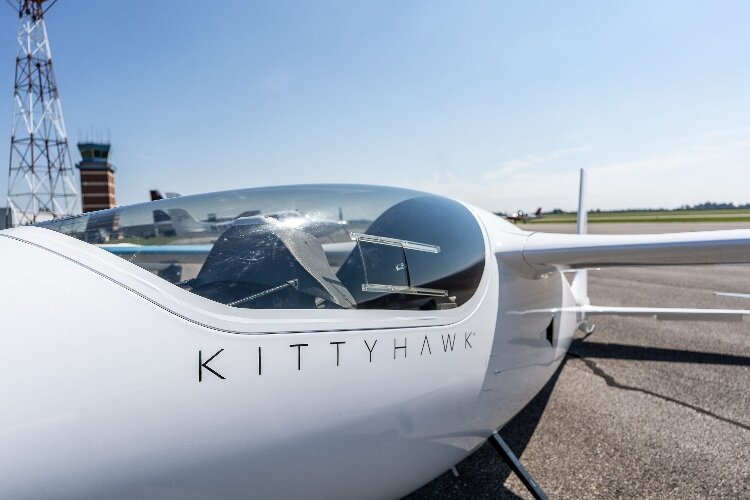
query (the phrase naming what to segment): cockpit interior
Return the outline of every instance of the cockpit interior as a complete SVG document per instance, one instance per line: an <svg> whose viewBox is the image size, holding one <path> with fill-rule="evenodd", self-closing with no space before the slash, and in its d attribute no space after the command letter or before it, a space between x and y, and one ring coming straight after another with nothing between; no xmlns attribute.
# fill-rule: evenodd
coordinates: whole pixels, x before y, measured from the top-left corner
<svg viewBox="0 0 750 500"><path fill-rule="evenodd" d="M484 237L476 219L466 207L456 201L411 190L370 186L327 185L247 189L166 199L43 222L38 225L93 244L151 272L185 290L231 307L253 309L359 309L444 310L462 306L476 291L484 269L485 253Z"/></svg>

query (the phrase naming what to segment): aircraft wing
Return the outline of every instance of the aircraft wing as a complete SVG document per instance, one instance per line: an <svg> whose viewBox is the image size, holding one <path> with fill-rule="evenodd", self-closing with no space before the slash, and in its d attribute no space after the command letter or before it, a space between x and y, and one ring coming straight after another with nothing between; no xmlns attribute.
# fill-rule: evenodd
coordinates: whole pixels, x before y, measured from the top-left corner
<svg viewBox="0 0 750 500"><path fill-rule="evenodd" d="M557 234L539 232L527 234L521 251L509 252L503 260L521 275L530 278L543 278L547 272L599 268L633 266L698 265L717 264L741 264L750 263L750 229L655 234L623 235ZM572 307L540 310L520 311L514 314L569 312L581 313L583 317L599 315L634 316L651 317L661 320L732 321L740 321L750 314L750 310L643 307L614 307L589 305L587 297L577 297L580 305ZM723 295L750 297L750 295L718 292ZM503 259L503 251L497 255Z"/></svg>
<svg viewBox="0 0 750 500"><path fill-rule="evenodd" d="M742 321L745 316L750 316L750 310L716 309L676 308L650 307L618 307L587 305L581 306L541 309L514 312L510 314L525 315L530 314L566 312L583 313L587 316L613 315L614 316L649 317L661 320L669 320L716 321Z"/></svg>
<svg viewBox="0 0 750 500"><path fill-rule="evenodd" d="M559 234L537 232L529 234L523 245L522 254L524 263L538 273L564 269L579 269L620 266L722 264L750 263L750 230L746 229L657 234L619 235Z"/></svg>
<svg viewBox="0 0 750 500"><path fill-rule="evenodd" d="M587 316L598 315L639 316L654 317L659 320L684 320L707 321L742 321L744 317L750 315L750 310L716 309L678 308L623 307L615 307L587 305L589 306L581 306Z"/></svg>
<svg viewBox="0 0 750 500"><path fill-rule="evenodd" d="M172 245L147 245L125 244L101 244L99 247L127 260L131 260L136 257L140 258L145 257L151 258L156 263L180 262L183 263L202 263L212 247L212 244L182 245L178 244Z"/></svg>
<svg viewBox="0 0 750 500"><path fill-rule="evenodd" d="M734 297L739 298L750 298L750 294L745 293L727 292L714 292L715 295L724 296Z"/></svg>

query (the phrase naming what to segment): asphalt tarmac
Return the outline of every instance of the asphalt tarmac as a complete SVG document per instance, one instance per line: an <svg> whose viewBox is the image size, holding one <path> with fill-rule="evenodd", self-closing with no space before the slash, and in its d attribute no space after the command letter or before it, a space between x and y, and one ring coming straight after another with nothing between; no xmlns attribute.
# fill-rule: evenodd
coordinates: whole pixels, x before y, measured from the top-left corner
<svg viewBox="0 0 750 500"><path fill-rule="evenodd" d="M579 332L561 369L537 397L500 432L550 498L750 498L750 319L743 322L661 321L649 318L599 317L596 332L585 338ZM589 272L589 295L594 305L689 307L750 309L750 299L716 296L715 291L750 293L750 266L733 266L626 268ZM407 499L532 498L491 447L487 444L457 466L458 478L449 471L412 494ZM671 223L661 224L589 224L590 233L653 233L750 227L750 224ZM574 232L574 225L533 224L524 228L554 232Z"/></svg>

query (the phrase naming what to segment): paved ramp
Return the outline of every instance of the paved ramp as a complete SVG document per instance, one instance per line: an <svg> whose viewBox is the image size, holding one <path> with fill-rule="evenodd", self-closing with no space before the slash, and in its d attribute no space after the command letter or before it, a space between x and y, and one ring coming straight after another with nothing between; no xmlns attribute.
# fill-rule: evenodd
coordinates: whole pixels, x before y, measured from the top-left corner
<svg viewBox="0 0 750 500"><path fill-rule="evenodd" d="M597 330L589 337L578 336L562 369L535 400L500 432L551 498L750 498L750 321L721 323L657 321L649 318L597 318ZM750 266L708 266L702 267L639 268L612 269L590 273L589 291L593 303L604 305L685 307L750 308L750 300L716 296L713 291L750 292ZM517 478L513 476L488 444L457 466L459 478L448 472L408 498L530 498ZM640 223L636 224L589 224L590 233L653 233L750 227L750 223L742 224L669 223L665 224ZM533 224L529 229L574 233L574 225Z"/></svg>

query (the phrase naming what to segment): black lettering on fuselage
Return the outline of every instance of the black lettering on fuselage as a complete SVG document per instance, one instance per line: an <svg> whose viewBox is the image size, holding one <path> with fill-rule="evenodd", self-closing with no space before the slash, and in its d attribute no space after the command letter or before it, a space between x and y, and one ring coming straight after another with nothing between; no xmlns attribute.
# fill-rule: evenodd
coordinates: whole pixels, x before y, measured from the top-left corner
<svg viewBox="0 0 750 500"><path fill-rule="evenodd" d="M199 350L198 382L202 382L205 372L209 372L221 380L227 379L215 366L211 367L211 362L215 365L219 363L216 359L225 349L219 349L208 357L203 355L203 351ZM407 348L408 336L403 336L403 342L399 343L401 337L393 337L393 360L399 359L401 353L403 353L403 359L408 359ZM444 352L455 352L457 332L452 334L441 334L441 341ZM373 363L373 353L379 339L375 338L362 339L368 351L369 362ZM297 348L297 370L301 372L302 360L302 348L312 345L307 343L289 344L289 348ZM424 356L425 352L431 356L432 348L429 336L424 334L419 356ZM464 331L464 350L473 349L473 342L476 331ZM336 352L336 367L341 366L341 345L348 341L329 341L329 345L335 346ZM261 377L263 369L263 347L257 346L257 374Z"/></svg>
<svg viewBox="0 0 750 500"><path fill-rule="evenodd" d="M210 367L208 365L211 361L221 353L225 349L220 349L204 362L202 359L202 352L203 351L199 350L199 382L202 382L202 372L204 368L212 373L216 376L223 380L226 378Z"/></svg>
<svg viewBox="0 0 750 500"><path fill-rule="evenodd" d="M366 339L364 342L366 345L368 349L369 353L369 361L372 362L372 353L377 343L377 339L376 339L373 344L371 348Z"/></svg>
<svg viewBox="0 0 750 500"><path fill-rule="evenodd" d="M468 345L468 348L473 348L473 347L469 341L469 338L473 335L475 335L475 332L467 332L469 333L465 333L465 349L466 349Z"/></svg>
<svg viewBox="0 0 750 500"><path fill-rule="evenodd" d="M339 366L339 361L340 357L339 354L339 350L340 344L344 344L347 342L343 341L339 341L337 342L330 342L331 345L335 344L336 346L336 366Z"/></svg>
<svg viewBox="0 0 750 500"><path fill-rule="evenodd" d="M422 348L420 353L420 357L423 354L425 346L427 347L429 354L431 354L431 350L429 342L427 335L425 335L423 342Z"/></svg>
<svg viewBox="0 0 750 500"><path fill-rule="evenodd" d="M442 335L441 336L444 349L444 353L448 351L448 346L450 346L450 350L453 351L455 343L455 340L456 334L452 334L452 339L450 334L446 337Z"/></svg>
<svg viewBox="0 0 750 500"><path fill-rule="evenodd" d="M394 359L396 359L396 354L398 350L403 349L405 359L407 357L407 353L406 348L407 346L406 341L406 337L404 340L404 345L400 346L397 346L395 337L394 340Z"/></svg>
<svg viewBox="0 0 750 500"><path fill-rule="evenodd" d="M306 344L293 344L289 346L292 347L296 347L298 350L298 371L301 370L301 348L309 345L305 343Z"/></svg>

